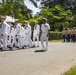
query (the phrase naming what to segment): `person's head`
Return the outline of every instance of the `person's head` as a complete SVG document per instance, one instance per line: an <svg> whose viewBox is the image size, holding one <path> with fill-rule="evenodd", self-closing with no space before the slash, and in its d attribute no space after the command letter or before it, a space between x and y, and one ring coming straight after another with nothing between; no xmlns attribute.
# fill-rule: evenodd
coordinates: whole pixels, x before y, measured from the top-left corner
<svg viewBox="0 0 76 75"><path fill-rule="evenodd" d="M25 21L25 25L28 25L28 21Z"/></svg>
<svg viewBox="0 0 76 75"><path fill-rule="evenodd" d="M39 24L38 23L38 21L35 21L35 25Z"/></svg>
<svg viewBox="0 0 76 75"><path fill-rule="evenodd" d="M44 24L48 21L47 20L46 18L43 18L42 22L43 20L43 24Z"/></svg>
<svg viewBox="0 0 76 75"><path fill-rule="evenodd" d="M18 23L18 19L15 20L15 25L19 24Z"/></svg>
<svg viewBox="0 0 76 75"><path fill-rule="evenodd" d="M3 16L0 17L1 22L5 21L5 17Z"/></svg>

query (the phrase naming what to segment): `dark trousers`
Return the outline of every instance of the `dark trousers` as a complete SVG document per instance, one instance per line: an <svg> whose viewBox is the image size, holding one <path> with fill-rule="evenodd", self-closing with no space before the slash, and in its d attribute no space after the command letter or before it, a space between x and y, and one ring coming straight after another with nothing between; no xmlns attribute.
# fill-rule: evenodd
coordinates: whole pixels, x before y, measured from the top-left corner
<svg viewBox="0 0 76 75"><path fill-rule="evenodd" d="M73 34L72 37L72 42L75 42L76 36L75 38L75 34Z"/></svg>
<svg viewBox="0 0 76 75"><path fill-rule="evenodd" d="M66 35L63 35L63 42L66 42Z"/></svg>
<svg viewBox="0 0 76 75"><path fill-rule="evenodd" d="M67 42L70 42L70 34L68 34L67 37Z"/></svg>

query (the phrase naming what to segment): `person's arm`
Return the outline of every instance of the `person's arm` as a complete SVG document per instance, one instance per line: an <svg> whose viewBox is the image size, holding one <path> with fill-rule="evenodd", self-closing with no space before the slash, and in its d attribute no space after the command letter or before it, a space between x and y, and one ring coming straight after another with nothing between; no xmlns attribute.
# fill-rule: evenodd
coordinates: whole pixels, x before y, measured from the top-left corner
<svg viewBox="0 0 76 75"><path fill-rule="evenodd" d="M50 27L48 23L48 32L47 36L48 38L50 31Z"/></svg>

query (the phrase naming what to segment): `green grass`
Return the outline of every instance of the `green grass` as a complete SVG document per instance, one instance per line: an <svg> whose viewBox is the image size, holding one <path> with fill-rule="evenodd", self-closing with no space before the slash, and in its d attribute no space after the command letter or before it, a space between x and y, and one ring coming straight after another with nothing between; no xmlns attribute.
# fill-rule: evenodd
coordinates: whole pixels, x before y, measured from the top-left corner
<svg viewBox="0 0 76 75"><path fill-rule="evenodd" d="M76 75L76 66L75 66L69 70L62 75Z"/></svg>
<svg viewBox="0 0 76 75"><path fill-rule="evenodd" d="M62 38L61 40L48 40L51 42L63 42Z"/></svg>

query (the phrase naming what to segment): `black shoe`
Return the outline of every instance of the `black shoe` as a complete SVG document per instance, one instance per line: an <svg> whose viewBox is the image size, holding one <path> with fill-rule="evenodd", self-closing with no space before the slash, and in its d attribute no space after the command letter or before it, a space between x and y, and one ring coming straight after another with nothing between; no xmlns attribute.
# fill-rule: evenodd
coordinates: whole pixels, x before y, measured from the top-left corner
<svg viewBox="0 0 76 75"><path fill-rule="evenodd" d="M0 48L1 51L3 49L1 48Z"/></svg>
<svg viewBox="0 0 76 75"><path fill-rule="evenodd" d="M17 45L16 48L19 48Z"/></svg>
<svg viewBox="0 0 76 75"><path fill-rule="evenodd" d="M39 47L38 45L37 47Z"/></svg>
<svg viewBox="0 0 76 75"><path fill-rule="evenodd" d="M24 46L21 48L24 49Z"/></svg>
<svg viewBox="0 0 76 75"><path fill-rule="evenodd" d="M12 47L8 46L8 49L9 47L12 51Z"/></svg>
<svg viewBox="0 0 76 75"><path fill-rule="evenodd" d="M24 47L27 47L25 44Z"/></svg>
<svg viewBox="0 0 76 75"><path fill-rule="evenodd" d="M5 50L0 50L3 51L7 51Z"/></svg>

